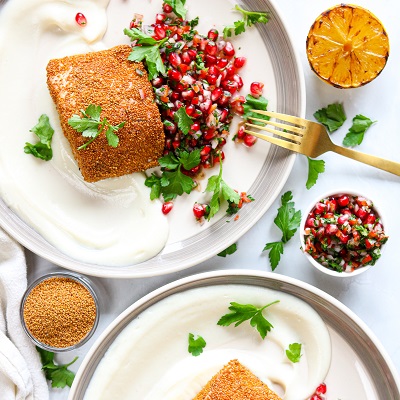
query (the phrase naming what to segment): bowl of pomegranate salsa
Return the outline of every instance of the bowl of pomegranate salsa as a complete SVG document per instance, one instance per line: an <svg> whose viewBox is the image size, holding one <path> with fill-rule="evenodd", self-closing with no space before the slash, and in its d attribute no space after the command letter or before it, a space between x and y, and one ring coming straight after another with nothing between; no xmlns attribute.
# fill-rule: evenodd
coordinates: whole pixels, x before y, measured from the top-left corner
<svg viewBox="0 0 400 400"><path fill-rule="evenodd" d="M325 195L321 200L312 203L311 210L304 215L301 225L302 229L300 232L302 249L309 260L316 268L331 275L342 276L352 276L364 272L376 263L380 256L383 244L387 241L388 237L384 229L384 225L380 214L371 200L359 194L346 192Z"/></svg>

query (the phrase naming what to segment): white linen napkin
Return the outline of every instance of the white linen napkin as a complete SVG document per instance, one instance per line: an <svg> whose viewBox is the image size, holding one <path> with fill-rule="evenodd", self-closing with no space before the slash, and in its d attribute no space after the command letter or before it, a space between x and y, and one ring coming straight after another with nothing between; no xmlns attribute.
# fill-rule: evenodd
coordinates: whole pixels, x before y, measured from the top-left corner
<svg viewBox="0 0 400 400"><path fill-rule="evenodd" d="M24 252L21 246L12 239L0 228L0 400L49 400L49 392L46 380L41 368L40 358L33 344L23 330L20 319L19 309L21 300L27 285L27 270Z"/></svg>

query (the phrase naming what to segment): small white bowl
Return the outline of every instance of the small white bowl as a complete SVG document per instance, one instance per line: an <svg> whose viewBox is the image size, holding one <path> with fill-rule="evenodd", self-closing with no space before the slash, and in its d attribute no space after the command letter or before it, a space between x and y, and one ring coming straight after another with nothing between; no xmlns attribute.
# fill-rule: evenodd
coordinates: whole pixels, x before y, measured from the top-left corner
<svg viewBox="0 0 400 400"><path fill-rule="evenodd" d="M373 203L372 209L374 210L374 214L378 216L386 234L386 227L383 221L381 212L370 197L360 193L355 192L351 190L338 190L336 191L332 191L324 194L315 199L306 209L307 211L303 213L299 231L300 235L301 249L303 253L312 265L320 271L328 275L342 278L353 277L365 272L375 265L368 265L360 267L351 272L339 272L324 266L313 258L311 255L304 251L305 238L304 231L305 225L310 212L312 211L316 204L320 202L320 200L333 196L337 196L345 194L355 196L360 196L372 201ZM384 246L382 244L381 249L381 253Z"/></svg>

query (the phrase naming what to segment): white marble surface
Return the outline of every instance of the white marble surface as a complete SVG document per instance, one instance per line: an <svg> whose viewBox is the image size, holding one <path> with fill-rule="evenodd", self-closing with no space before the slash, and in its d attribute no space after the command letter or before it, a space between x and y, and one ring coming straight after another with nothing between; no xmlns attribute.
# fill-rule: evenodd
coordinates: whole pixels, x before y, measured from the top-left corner
<svg viewBox="0 0 400 400"><path fill-rule="evenodd" d="M390 238L377 265L364 274L353 278L337 279L328 276L314 269L299 250L300 243L297 235L286 245L284 255L275 273L287 275L309 283L325 291L345 304L369 326L388 352L397 369L400 370L400 344L398 338L400 323L398 308L400 304L398 248L400 244L400 214L397 208L400 195L400 178L334 154L327 154L322 157L326 163L326 172L321 175L316 185L308 191L305 186L307 175L307 163L305 157L298 156L291 174L282 192L289 190L293 192L296 207L304 212L312 201L327 191L346 188L361 192L373 199L383 214L386 228ZM398 20L400 13L400 3L396 0L383 0L378 3L372 0L360 0L356 3L374 12L384 23L390 39L391 51L387 66L377 79L364 87L354 90L340 90L329 86L318 79L309 69L305 53L305 43L308 30L314 19L323 11L337 3L324 0L279 0L278 4L285 19L304 68L307 94L307 116L310 120L316 110L333 102L342 102L348 118L342 129L331 136L334 141L340 144L355 115L362 114L378 121L367 133L358 150L400 162L400 136L398 126L400 82L398 73L400 65L400 26ZM99 326L95 335L85 346L75 352L58 355L57 360L62 363L79 354L79 360L73 367L75 371L94 340L117 315L143 295L164 284L188 275L217 269L242 268L270 271L267 254L261 253L265 243L276 240L280 235L273 222L279 203L279 197L272 207L256 225L238 241L238 252L226 258L215 257L197 266L170 275L152 278L116 280L93 278L101 287L105 300ZM28 252L29 281L51 270L61 269ZM51 389L51 399L67 399L68 389L61 390Z"/></svg>

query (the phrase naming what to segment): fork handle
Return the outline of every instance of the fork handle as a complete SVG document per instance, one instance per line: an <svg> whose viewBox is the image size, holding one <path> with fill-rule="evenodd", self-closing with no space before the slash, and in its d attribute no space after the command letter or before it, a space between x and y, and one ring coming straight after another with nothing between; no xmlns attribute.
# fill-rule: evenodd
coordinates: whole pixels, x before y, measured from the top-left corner
<svg viewBox="0 0 400 400"><path fill-rule="evenodd" d="M400 163L399 163L364 153L347 148L336 145L334 145L331 150L341 155L378 168L394 174L400 176Z"/></svg>

